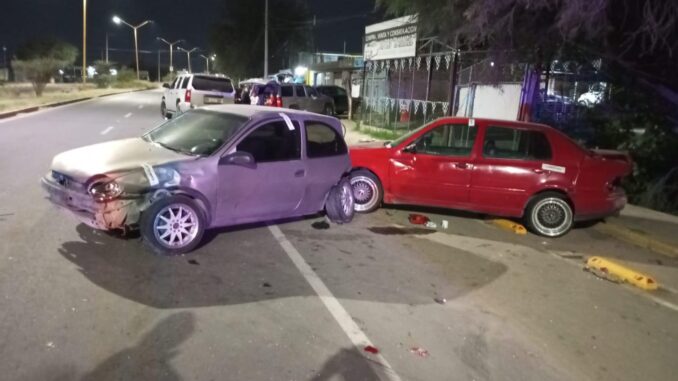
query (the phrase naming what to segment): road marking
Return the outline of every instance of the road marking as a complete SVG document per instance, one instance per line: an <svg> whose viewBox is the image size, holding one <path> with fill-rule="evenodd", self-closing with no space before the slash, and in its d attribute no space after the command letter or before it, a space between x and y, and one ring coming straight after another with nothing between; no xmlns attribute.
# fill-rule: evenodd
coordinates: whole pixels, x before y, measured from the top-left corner
<svg viewBox="0 0 678 381"><path fill-rule="evenodd" d="M401 379L384 357L380 354L375 354L368 357L363 350L366 346L373 345L367 336L353 320L350 315L343 307L330 291L324 283L303 258L293 245L289 241L277 225L268 225L269 229L274 237L302 275L319 297L323 303L353 344L378 374L381 380L396 381L400 381Z"/></svg>
<svg viewBox="0 0 678 381"><path fill-rule="evenodd" d="M124 118L128 118L132 116L133 114L131 112L127 113L124 117Z"/></svg>
<svg viewBox="0 0 678 381"><path fill-rule="evenodd" d="M109 126L100 133L101 135L105 135L110 132L110 131L114 129L114 126Z"/></svg>

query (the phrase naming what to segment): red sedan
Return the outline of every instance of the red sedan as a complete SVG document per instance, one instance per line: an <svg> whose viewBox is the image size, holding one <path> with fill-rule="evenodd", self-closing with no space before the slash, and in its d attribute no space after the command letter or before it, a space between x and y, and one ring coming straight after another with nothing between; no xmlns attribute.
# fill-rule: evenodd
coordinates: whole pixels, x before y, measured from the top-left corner
<svg viewBox="0 0 678 381"><path fill-rule="evenodd" d="M419 205L458 209L514 218L523 218L532 231L543 236L556 237L566 234L576 221L602 218L616 213L626 205L626 196L620 185L622 178L631 172L632 164L628 155L615 151L586 150L557 130L544 125L511 121L451 117L436 120L396 140L377 147L352 147L350 153L353 167L351 180L357 212L369 212L378 208L381 203Z"/></svg>

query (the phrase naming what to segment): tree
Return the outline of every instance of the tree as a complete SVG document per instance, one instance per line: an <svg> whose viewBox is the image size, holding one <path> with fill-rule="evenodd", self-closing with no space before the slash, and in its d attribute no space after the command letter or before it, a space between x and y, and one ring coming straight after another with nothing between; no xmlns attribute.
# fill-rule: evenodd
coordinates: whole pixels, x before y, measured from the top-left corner
<svg viewBox="0 0 678 381"><path fill-rule="evenodd" d="M233 77L245 78L252 77L259 77L263 74L264 34L264 0L252 0L250 1L231 1L226 3L223 9L222 22L212 27L211 40L212 50L216 52L218 58L216 62L217 68ZM289 67L291 57L296 57L296 53L309 48L311 44L311 32L312 22L305 1L295 0L269 0L269 73L274 73L279 69Z"/></svg>
<svg viewBox="0 0 678 381"><path fill-rule="evenodd" d="M461 47L482 48L496 51L511 50L519 52L526 58L535 63L563 55L602 58L622 71L678 87L678 74L675 69L678 65L678 3L674 0L378 0L378 4L385 8L389 13L397 15L419 13L420 26L425 32L440 36L449 42L458 42Z"/></svg>
<svg viewBox="0 0 678 381"><path fill-rule="evenodd" d="M53 76L56 71L74 63L78 53L78 49L73 45L51 38L44 38L29 41L22 45L17 51L17 59L12 62L13 67L17 70L23 71L27 79L31 81L35 92L38 97L41 96L46 85Z"/></svg>

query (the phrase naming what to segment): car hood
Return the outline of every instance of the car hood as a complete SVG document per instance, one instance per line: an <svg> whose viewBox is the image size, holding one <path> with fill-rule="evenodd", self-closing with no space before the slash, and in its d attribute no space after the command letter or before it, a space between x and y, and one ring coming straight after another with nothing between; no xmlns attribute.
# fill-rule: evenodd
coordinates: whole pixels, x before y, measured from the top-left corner
<svg viewBox="0 0 678 381"><path fill-rule="evenodd" d="M63 152L55 156L52 162L51 169L69 176L80 182L85 182L94 175L124 172L133 169L146 165L152 166L180 160L186 160L190 157L174 152L139 138L132 138L128 139L117 140L83 147Z"/></svg>

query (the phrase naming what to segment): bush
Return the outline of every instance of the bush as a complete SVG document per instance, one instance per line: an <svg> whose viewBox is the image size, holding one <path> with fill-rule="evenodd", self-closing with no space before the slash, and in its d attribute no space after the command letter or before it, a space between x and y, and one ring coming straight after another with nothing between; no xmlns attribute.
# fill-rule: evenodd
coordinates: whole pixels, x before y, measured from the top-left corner
<svg viewBox="0 0 678 381"><path fill-rule="evenodd" d="M120 83L131 82L137 80L136 72L128 68L124 67L118 71L116 80Z"/></svg>

